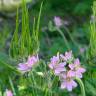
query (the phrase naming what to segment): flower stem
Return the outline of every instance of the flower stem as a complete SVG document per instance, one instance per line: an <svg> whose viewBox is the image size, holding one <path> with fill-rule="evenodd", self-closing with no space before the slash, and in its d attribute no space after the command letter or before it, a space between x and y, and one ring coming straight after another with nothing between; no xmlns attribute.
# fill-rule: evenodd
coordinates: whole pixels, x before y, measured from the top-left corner
<svg viewBox="0 0 96 96"><path fill-rule="evenodd" d="M69 51L70 49L70 47L68 41L62 31L57 27L56 28L56 29L62 37L64 40L66 46Z"/></svg>
<svg viewBox="0 0 96 96"><path fill-rule="evenodd" d="M13 92L14 96L16 96L16 92L14 86L11 78L9 76L9 82Z"/></svg>
<svg viewBox="0 0 96 96"><path fill-rule="evenodd" d="M75 79L79 84L81 89L81 93L82 95L80 96L86 96L85 91L84 85L81 79L77 77Z"/></svg>

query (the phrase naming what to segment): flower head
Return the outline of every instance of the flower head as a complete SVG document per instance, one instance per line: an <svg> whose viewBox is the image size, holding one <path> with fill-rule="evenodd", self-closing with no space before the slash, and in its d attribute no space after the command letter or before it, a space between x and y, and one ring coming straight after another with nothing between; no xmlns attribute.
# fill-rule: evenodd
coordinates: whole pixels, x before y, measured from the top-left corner
<svg viewBox="0 0 96 96"><path fill-rule="evenodd" d="M58 64L60 59L59 60L59 55L55 56L54 56L49 60L51 61L49 65L49 68L54 69L57 64Z"/></svg>
<svg viewBox="0 0 96 96"><path fill-rule="evenodd" d="M82 67L81 67L79 59L75 59L73 64L69 64L69 68L72 69L68 72L69 76L73 76L77 77L82 78L82 72L83 74L86 70Z"/></svg>
<svg viewBox="0 0 96 96"><path fill-rule="evenodd" d="M65 64L66 66L66 62L62 62L64 63L59 63L56 67L55 65L54 71L55 75L59 75L61 73L66 71Z"/></svg>
<svg viewBox="0 0 96 96"><path fill-rule="evenodd" d="M23 73L27 72L31 70L33 66L34 65L39 62L39 60L38 55L36 56L29 56L27 62L18 64L18 70L22 72Z"/></svg>
<svg viewBox="0 0 96 96"><path fill-rule="evenodd" d="M58 75L62 72L67 70L65 68L66 62L62 62L61 64L60 60L59 56L60 57L58 53L57 56L53 56L51 59L51 61L49 65L49 68L53 70L55 75Z"/></svg>
<svg viewBox="0 0 96 96"><path fill-rule="evenodd" d="M13 96L13 94L11 90L6 90L6 96Z"/></svg>
<svg viewBox="0 0 96 96"><path fill-rule="evenodd" d="M33 68L31 67L39 61L38 55L36 56L29 56L27 62L26 62L28 66L28 67Z"/></svg>
<svg viewBox="0 0 96 96"><path fill-rule="evenodd" d="M68 51L70 52L65 52L65 55L60 54L62 55L60 55L63 60L66 61L66 62L71 60L72 59L73 59L72 51Z"/></svg>
<svg viewBox="0 0 96 96"><path fill-rule="evenodd" d="M62 25L62 19L61 21L60 17L55 16L54 18L54 22L57 27L61 27Z"/></svg>
<svg viewBox="0 0 96 96"><path fill-rule="evenodd" d="M63 74L61 78L61 89L67 89L68 91L72 91L73 88L77 87L77 83L70 77L69 78L67 74Z"/></svg>
<svg viewBox="0 0 96 96"><path fill-rule="evenodd" d="M18 70L22 72L23 73L30 71L30 69L26 63L22 63L18 64Z"/></svg>

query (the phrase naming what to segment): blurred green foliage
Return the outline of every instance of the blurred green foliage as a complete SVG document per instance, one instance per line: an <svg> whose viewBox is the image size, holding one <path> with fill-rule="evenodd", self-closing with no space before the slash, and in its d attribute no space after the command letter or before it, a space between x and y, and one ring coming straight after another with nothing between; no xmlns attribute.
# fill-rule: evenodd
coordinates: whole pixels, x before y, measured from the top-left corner
<svg viewBox="0 0 96 96"><path fill-rule="evenodd" d="M89 14L90 14L91 10L91 6L92 6L94 0L44 0L45 4L44 2L44 10L47 12L51 12L49 11L54 12L54 11L59 12L57 11L61 12L60 11L65 13L68 14L74 15L75 17L75 15L78 16L85 16ZM37 5L34 7L38 8ZM40 2L43 0L38 1ZM58 14L57 12L56 14ZM60 13L62 14L64 14L62 13Z"/></svg>

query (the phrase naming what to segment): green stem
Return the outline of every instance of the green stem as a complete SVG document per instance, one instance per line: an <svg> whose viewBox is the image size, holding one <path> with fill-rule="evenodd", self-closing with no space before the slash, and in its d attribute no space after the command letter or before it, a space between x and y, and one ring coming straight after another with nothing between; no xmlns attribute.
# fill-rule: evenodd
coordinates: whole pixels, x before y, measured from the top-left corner
<svg viewBox="0 0 96 96"><path fill-rule="evenodd" d="M66 46L69 51L70 49L70 47L68 41L63 33L60 29L56 27L56 29L62 37L64 40Z"/></svg>
<svg viewBox="0 0 96 96"><path fill-rule="evenodd" d="M11 69L20 74L21 72L14 67L9 64L10 63L7 64L1 61L0 62L2 64L4 64L4 66L9 68L10 69Z"/></svg>
<svg viewBox="0 0 96 96"><path fill-rule="evenodd" d="M32 71L30 71L31 78L33 82L32 86L33 84L33 86L37 86L36 82L35 77ZM36 89L35 91L33 91L35 95L34 96L36 95L37 96L38 96L37 92L38 93Z"/></svg>
<svg viewBox="0 0 96 96"><path fill-rule="evenodd" d="M16 94L14 86L11 78L9 76L9 82L13 92L14 96L16 96Z"/></svg>
<svg viewBox="0 0 96 96"><path fill-rule="evenodd" d="M80 96L86 96L85 91L84 85L81 79L77 77L75 79L79 84L81 89L81 93L82 95Z"/></svg>

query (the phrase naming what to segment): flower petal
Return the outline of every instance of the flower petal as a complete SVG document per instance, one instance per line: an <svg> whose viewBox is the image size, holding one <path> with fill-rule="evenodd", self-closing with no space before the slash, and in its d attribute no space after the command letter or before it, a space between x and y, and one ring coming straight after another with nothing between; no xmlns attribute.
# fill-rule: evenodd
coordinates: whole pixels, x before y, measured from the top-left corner
<svg viewBox="0 0 96 96"><path fill-rule="evenodd" d="M50 69L53 69L54 68L54 64L52 63L51 63L48 65Z"/></svg>
<svg viewBox="0 0 96 96"><path fill-rule="evenodd" d="M67 82L67 86L66 87L68 91L72 91L72 84L69 82Z"/></svg>
<svg viewBox="0 0 96 96"><path fill-rule="evenodd" d="M66 87L66 82L62 82L61 85L61 89L65 89Z"/></svg>
<svg viewBox="0 0 96 96"><path fill-rule="evenodd" d="M74 77L75 76L75 72L71 70L69 70L67 74L68 77Z"/></svg>
<svg viewBox="0 0 96 96"><path fill-rule="evenodd" d="M80 65L80 60L78 58L74 60L74 64L78 66Z"/></svg>
<svg viewBox="0 0 96 96"><path fill-rule="evenodd" d="M65 67L66 66L66 62L61 62L63 63L59 63L58 66L59 67Z"/></svg>
<svg viewBox="0 0 96 96"><path fill-rule="evenodd" d="M77 83L73 80L71 81L73 88L77 87Z"/></svg>
<svg viewBox="0 0 96 96"><path fill-rule="evenodd" d="M70 64L68 65L71 70L73 70L75 68L74 64Z"/></svg>
<svg viewBox="0 0 96 96"><path fill-rule="evenodd" d="M55 71L55 75L58 75L62 72L67 70L64 68L56 68Z"/></svg>
<svg viewBox="0 0 96 96"><path fill-rule="evenodd" d="M76 77L80 78L84 77L82 75L82 73L81 73L77 71L76 70L75 75Z"/></svg>
<svg viewBox="0 0 96 96"><path fill-rule="evenodd" d="M86 71L86 69L85 69L81 67L80 68L79 67L77 71L81 73L87 72Z"/></svg>

